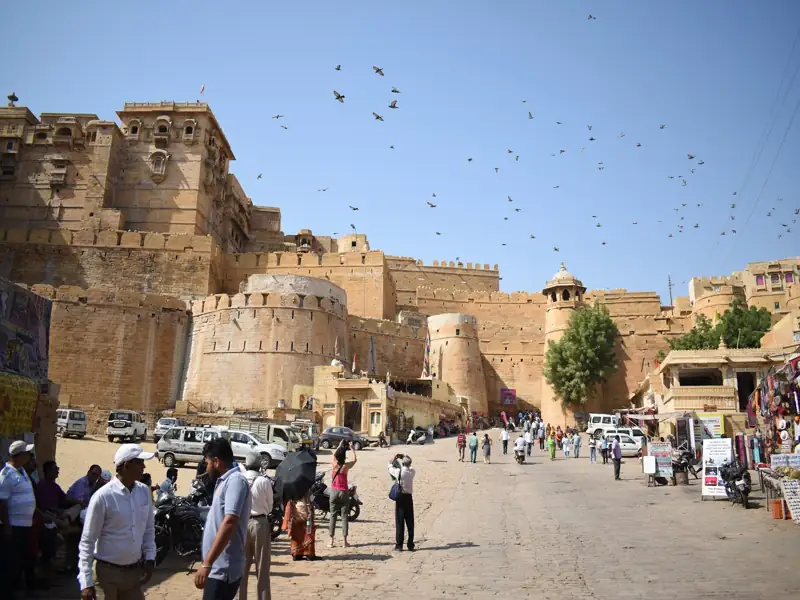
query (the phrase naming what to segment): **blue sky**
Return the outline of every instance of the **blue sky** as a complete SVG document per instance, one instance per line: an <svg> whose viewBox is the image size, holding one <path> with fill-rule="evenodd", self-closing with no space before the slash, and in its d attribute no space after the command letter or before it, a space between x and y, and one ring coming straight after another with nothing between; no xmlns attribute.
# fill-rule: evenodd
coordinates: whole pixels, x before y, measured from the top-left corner
<svg viewBox="0 0 800 600"><path fill-rule="evenodd" d="M0 81L35 112L92 112L112 120L125 101L202 100L209 102L238 157L231 168L256 204L281 207L285 233L308 227L320 235L348 232L352 223L368 234L372 247L395 255L500 264L503 291L538 290L563 261L588 287L660 292L666 304L668 274L682 296L691 275L727 274L753 261L800 255L797 169L800 164L800 116L790 125L800 101L800 42L790 56L800 23L800 1L697 1L645 2L555 1L255 2L83 2L79 3L13 2L4 7L5 48L18 48L21 57L3 62ZM334 100L333 89L347 96L343 105ZM384 78L373 73L373 64L384 68ZM372 110L385 117L384 123L373 120Z"/></svg>

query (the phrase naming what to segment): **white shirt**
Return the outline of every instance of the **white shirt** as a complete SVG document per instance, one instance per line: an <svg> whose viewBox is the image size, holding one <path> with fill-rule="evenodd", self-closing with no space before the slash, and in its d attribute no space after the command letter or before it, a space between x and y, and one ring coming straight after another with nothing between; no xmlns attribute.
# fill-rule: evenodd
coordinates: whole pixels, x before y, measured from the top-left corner
<svg viewBox="0 0 800 600"><path fill-rule="evenodd" d="M389 474L395 479L397 479L399 475L402 493L411 495L413 492L413 482L415 474L415 470L413 468L402 466L404 467L398 468L394 467L392 463L389 463Z"/></svg>
<svg viewBox="0 0 800 600"><path fill-rule="evenodd" d="M528 444L532 443L532 435L530 431L529 431L525 433L524 437L524 441L527 445Z"/></svg>
<svg viewBox="0 0 800 600"><path fill-rule="evenodd" d="M251 516L262 515L267 515L272 511L273 505L273 495L272 484L266 477L262 476L256 471L249 470L244 474L251 491Z"/></svg>
<svg viewBox="0 0 800 600"><path fill-rule="evenodd" d="M504 441L508 441L510 438L510 434L508 430L504 428L501 434L501 439Z"/></svg>
<svg viewBox="0 0 800 600"><path fill-rule="evenodd" d="M525 448L526 443L524 439L525 438L520 437L515 440L514 444L516 450L524 450Z"/></svg>
<svg viewBox="0 0 800 600"><path fill-rule="evenodd" d="M154 533L154 517L150 489L144 484L136 482L130 492L119 479L115 478L94 493L88 507L79 547L79 572L78 579L81 589L94 586L92 567L94 558L120 566L127 566L143 560L154 560L156 552Z"/></svg>
<svg viewBox="0 0 800 600"><path fill-rule="evenodd" d="M36 504L32 483L23 469L18 469L8 462L0 472L0 500L7 502L8 506L9 524L15 527L31 527Z"/></svg>

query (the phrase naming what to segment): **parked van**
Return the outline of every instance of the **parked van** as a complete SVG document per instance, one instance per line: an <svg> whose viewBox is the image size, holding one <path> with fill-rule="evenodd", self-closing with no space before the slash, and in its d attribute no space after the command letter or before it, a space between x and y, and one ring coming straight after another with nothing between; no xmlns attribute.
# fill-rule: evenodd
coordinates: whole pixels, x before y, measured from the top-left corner
<svg viewBox="0 0 800 600"><path fill-rule="evenodd" d="M602 431L606 429L616 428L619 420L616 414L589 413L588 425L586 431L590 436L594 436L599 440L602 436Z"/></svg>
<svg viewBox="0 0 800 600"><path fill-rule="evenodd" d="M302 441L300 431L291 425L285 424L277 424L269 422L255 421L231 420L228 429L255 433L263 443L269 443L281 445L288 452L297 451L302 445Z"/></svg>
<svg viewBox="0 0 800 600"><path fill-rule="evenodd" d="M86 434L86 427L87 417L85 412L81 410L67 408L57 409L57 432L62 438L66 438L72 436L83 439Z"/></svg>
<svg viewBox="0 0 800 600"><path fill-rule="evenodd" d="M145 440L147 436L147 425L143 417L137 412L126 410L110 410L107 425L107 438L110 443L117 437L121 442L128 440L132 441Z"/></svg>
<svg viewBox="0 0 800 600"><path fill-rule="evenodd" d="M205 443L222 435L222 429L214 426L186 426L178 425L167 430L157 443L157 458L163 462L165 467L181 466L187 462L200 463L203 459L203 448Z"/></svg>

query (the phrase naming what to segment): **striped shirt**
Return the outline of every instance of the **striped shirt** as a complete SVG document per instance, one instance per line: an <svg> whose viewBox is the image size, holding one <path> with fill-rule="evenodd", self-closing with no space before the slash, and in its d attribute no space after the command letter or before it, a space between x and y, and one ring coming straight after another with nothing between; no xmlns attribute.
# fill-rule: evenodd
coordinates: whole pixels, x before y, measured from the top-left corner
<svg viewBox="0 0 800 600"><path fill-rule="evenodd" d="M8 503L9 524L14 527L31 527L36 504L32 483L23 469L18 469L7 463L0 473L0 500Z"/></svg>

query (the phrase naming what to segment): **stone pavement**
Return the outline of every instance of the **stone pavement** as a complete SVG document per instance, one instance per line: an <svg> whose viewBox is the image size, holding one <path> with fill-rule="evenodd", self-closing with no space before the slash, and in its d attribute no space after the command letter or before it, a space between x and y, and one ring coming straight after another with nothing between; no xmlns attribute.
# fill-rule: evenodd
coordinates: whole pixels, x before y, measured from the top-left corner
<svg viewBox="0 0 800 600"><path fill-rule="evenodd" d="M342 599L369 594L386 598L482 598L509 596L547 599L716 598L748 599L786 597L797 592L797 579L792 567L800 553L800 528L788 521L774 521L764 509L745 510L722 501L700 501L698 481L687 487L646 487L638 460L626 459L622 468L623 481L613 482L612 466L590 465L587 457L549 461L544 452L535 450L531 461L519 466L509 456L495 454L492 465L458 463L453 438L422 447L408 447L417 471L415 498L418 551L393 553L393 504L387 497L389 486L386 464L394 453L407 451L405 446L362 451L351 477L364 501L360 520L351 525L351 548L327 549L326 522L318 524L317 552L324 560L312 563L291 561L285 535L274 544L272 586L274 598L294 596ZM200 598L183 561L171 557L160 569L147 591L148 599ZM70 585L47 597L76 598L76 586ZM330 455L321 455L320 460L327 463ZM255 598L255 585L251 585L251 598Z"/></svg>

